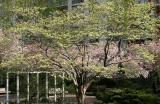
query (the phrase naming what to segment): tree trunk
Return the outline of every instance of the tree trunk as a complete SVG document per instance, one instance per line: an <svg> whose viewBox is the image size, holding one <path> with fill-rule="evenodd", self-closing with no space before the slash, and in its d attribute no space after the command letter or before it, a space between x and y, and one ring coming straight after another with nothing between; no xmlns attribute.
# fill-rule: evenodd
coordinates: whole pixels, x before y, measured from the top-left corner
<svg viewBox="0 0 160 104"><path fill-rule="evenodd" d="M104 49L104 67L106 67L107 66L107 62L109 49L109 41L107 39Z"/></svg>
<svg viewBox="0 0 160 104"><path fill-rule="evenodd" d="M77 98L78 104L85 104L85 95L87 88L82 85L81 86L77 86L77 90L76 88L77 92L76 96Z"/></svg>

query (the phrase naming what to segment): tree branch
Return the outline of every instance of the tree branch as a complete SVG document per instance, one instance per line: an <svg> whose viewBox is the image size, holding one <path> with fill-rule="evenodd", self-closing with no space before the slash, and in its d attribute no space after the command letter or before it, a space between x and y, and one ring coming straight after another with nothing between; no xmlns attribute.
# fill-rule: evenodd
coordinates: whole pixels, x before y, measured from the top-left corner
<svg viewBox="0 0 160 104"><path fill-rule="evenodd" d="M106 66L109 66L115 64L123 63L128 62L134 60L141 60L139 59L131 59L127 60L116 62L111 63Z"/></svg>

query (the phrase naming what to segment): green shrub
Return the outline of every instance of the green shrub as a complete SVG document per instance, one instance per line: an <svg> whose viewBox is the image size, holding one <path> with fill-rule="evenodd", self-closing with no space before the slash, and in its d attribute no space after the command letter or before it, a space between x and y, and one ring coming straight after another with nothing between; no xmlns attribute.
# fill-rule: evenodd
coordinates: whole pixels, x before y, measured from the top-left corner
<svg viewBox="0 0 160 104"><path fill-rule="evenodd" d="M97 99L103 101L103 103L110 104L160 104L160 98L157 96L151 93L150 93L143 91L139 91L128 89L114 89L110 90L107 90L109 91L97 93Z"/></svg>

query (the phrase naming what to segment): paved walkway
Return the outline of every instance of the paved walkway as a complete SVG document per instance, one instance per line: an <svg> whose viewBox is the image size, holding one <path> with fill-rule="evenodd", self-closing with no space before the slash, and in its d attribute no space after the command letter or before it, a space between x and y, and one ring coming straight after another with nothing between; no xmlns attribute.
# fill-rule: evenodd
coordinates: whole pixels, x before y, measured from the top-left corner
<svg viewBox="0 0 160 104"><path fill-rule="evenodd" d="M76 99L76 95L67 94L66 96L65 94L65 100L71 102L76 102L77 100ZM86 96L85 99L86 97L86 102L90 102L88 103L92 102L95 102L96 101L96 97L94 96ZM0 104L3 102L4 103L6 99L6 96L4 95L0 95ZM10 101L16 102L16 96L10 95L9 98ZM54 102L54 96L49 96L50 100L53 100ZM20 99L23 100L25 100L25 98Z"/></svg>
<svg viewBox="0 0 160 104"><path fill-rule="evenodd" d="M67 94L66 96L65 94L65 101L70 102L77 102L76 95L71 94ZM86 96L85 99L86 103L92 103L97 101L96 97L94 96ZM54 100L54 96L52 96L48 97L52 100Z"/></svg>

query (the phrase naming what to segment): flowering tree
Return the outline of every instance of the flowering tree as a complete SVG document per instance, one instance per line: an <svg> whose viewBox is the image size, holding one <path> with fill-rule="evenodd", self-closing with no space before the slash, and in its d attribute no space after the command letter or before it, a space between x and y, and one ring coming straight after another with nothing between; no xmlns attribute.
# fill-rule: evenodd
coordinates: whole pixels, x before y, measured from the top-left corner
<svg viewBox="0 0 160 104"><path fill-rule="evenodd" d="M77 99L79 104L84 104L85 94L88 88L96 78L102 75L111 76L118 69L117 66L121 68L123 67L122 63L126 63L138 57L133 54L131 58L129 55L133 50L129 50L130 47L127 48L128 44L124 44L124 42L128 42L128 40L143 39L144 37L151 38L155 35L155 20L149 13L151 5L149 4L137 4L131 0L113 0L113 1L101 3L95 2L88 2L81 5L71 11L51 11L53 10L48 11L48 8L44 7L21 7L19 6L10 11L14 13L16 24L8 30L9 33L13 33L17 34L20 40L22 40L24 47L27 47L27 49L24 53L27 51L31 51L35 50L32 55L37 54L34 52L37 52L43 56L42 60L46 59L50 64L46 64L53 68L57 68L62 71L66 72L73 81L76 87L77 94ZM139 56L143 56L144 59L152 59L152 55L144 53L145 54L138 54ZM100 37L104 37L104 44L97 43ZM40 65L45 62L40 61ZM143 51L139 49L140 53Z"/></svg>

